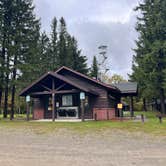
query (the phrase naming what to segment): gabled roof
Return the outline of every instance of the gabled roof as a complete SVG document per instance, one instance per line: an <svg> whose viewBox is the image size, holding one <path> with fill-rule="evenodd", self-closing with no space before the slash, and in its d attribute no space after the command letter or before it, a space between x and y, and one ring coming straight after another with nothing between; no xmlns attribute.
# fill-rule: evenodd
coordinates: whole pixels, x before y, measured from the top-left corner
<svg viewBox="0 0 166 166"><path fill-rule="evenodd" d="M120 88L121 93L124 94L137 94L138 90L138 84L135 82L120 82L122 83L114 84L119 90Z"/></svg>
<svg viewBox="0 0 166 166"><path fill-rule="evenodd" d="M50 76L54 78L56 78L62 81L64 81L64 82L69 84L85 92L88 92L95 95L98 95L98 93L91 90L86 87L84 87L80 85L75 82L70 81L70 80L65 78L65 77L54 72L49 72L45 74L35 81L30 85L24 89L23 89L19 95L21 96L25 96L27 92L28 91L33 87L39 83L47 77Z"/></svg>
<svg viewBox="0 0 166 166"><path fill-rule="evenodd" d="M125 82L112 85L101 82L97 80L91 78L85 75L78 72L67 67L63 66L54 72L49 72L45 74L35 81L30 85L26 88L21 91L20 96L24 96L28 94L33 88L34 87L39 84L45 79L50 76L53 78L55 78L64 82L82 91L90 93L94 95L100 95L96 92L95 92L89 88L88 87L86 84L81 84L81 82L73 80L71 80L63 75L65 71L72 73L76 76L78 76L82 78L84 78L85 81L83 82L86 82L86 80L90 83L95 83L93 84L99 85L104 88L108 90L109 91L115 92L121 94L125 96L130 95L137 95L138 90L138 86L136 82Z"/></svg>
<svg viewBox="0 0 166 166"><path fill-rule="evenodd" d="M117 88L117 87L113 85L109 85L100 81L97 80L89 77L81 73L69 68L65 66L62 66L62 67L55 71L55 73L59 73L58 74L60 73L64 70L71 72L75 74L88 80L94 83L102 86L110 90L120 91L119 92L121 91Z"/></svg>

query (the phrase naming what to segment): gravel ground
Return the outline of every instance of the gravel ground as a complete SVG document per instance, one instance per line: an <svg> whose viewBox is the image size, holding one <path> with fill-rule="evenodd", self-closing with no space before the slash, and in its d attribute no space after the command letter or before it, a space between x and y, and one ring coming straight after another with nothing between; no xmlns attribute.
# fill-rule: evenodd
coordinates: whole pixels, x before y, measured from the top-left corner
<svg viewBox="0 0 166 166"><path fill-rule="evenodd" d="M65 129L60 129L60 130L50 134L43 134L35 133L31 131L21 130L8 130L0 129L0 166L59 166L125 166L166 166L166 138L156 137L140 133L127 133L123 131L103 131L96 133L79 134L73 131L69 131Z"/></svg>

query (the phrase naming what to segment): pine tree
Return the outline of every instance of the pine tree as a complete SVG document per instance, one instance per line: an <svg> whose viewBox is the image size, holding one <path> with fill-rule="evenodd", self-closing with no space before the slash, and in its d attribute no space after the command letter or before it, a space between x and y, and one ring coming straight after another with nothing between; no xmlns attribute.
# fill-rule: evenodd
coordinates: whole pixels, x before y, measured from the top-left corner
<svg viewBox="0 0 166 166"><path fill-rule="evenodd" d="M85 56L81 55L81 50L78 49L78 45L76 40L75 38L70 36L69 34L68 37L67 44L68 42L67 50L67 54L69 58L70 56L70 59L68 63L68 67L72 68L72 69L82 73L85 74L89 73L88 72L87 64L86 61L87 63L87 58Z"/></svg>
<svg viewBox="0 0 166 166"><path fill-rule="evenodd" d="M60 30L59 34L58 49L58 56L57 60L58 64L58 67L65 66L67 66L69 58L68 56L67 58L67 46L66 48L67 40L67 36L66 23L63 17L60 19Z"/></svg>
<svg viewBox="0 0 166 166"><path fill-rule="evenodd" d="M6 31L5 33L3 26L4 28L3 24L4 26L4 12L3 3L4 2L0 1L0 111L2 111L2 98L4 86L3 87L4 83L4 70L5 54L5 46L4 48L5 44L6 37Z"/></svg>
<svg viewBox="0 0 166 166"><path fill-rule="evenodd" d="M9 83L10 65L11 54L12 50L12 44L11 42L13 34L12 27L12 15L13 13L12 2L11 0L7 0L5 1L1 0L0 2L1 20L0 28L1 30L1 36L2 38L0 39L1 41L1 80L4 86L5 87L1 87L1 94L2 96L2 91L4 88L4 106L3 115L5 119L7 117L8 109L8 101Z"/></svg>
<svg viewBox="0 0 166 166"><path fill-rule="evenodd" d="M5 57L4 60L4 65L5 69L4 76L5 91L4 104L4 117L7 117L8 106L9 86L10 84L11 94L11 114L10 119L12 120L14 116L15 101L15 97L17 80L22 72L23 74L24 67L23 67L26 62L27 58L27 56L32 56L31 50L33 50L35 42L36 30L39 23L36 19L34 14L33 13L34 8L31 0L9 0L5 1L1 1L1 10L3 14L3 19L2 17L3 22L2 27L4 35L5 35L4 40L3 50L4 50L1 57ZM11 80L8 79L11 78ZM34 51L33 54L35 53Z"/></svg>
<svg viewBox="0 0 166 166"><path fill-rule="evenodd" d="M58 36L57 31L57 21L56 17L54 17L52 22L51 29L52 29L51 36L51 47L52 61L50 62L52 62L51 66L51 70L55 70L56 69L58 64L57 63L58 53L57 42L58 38L57 34Z"/></svg>
<svg viewBox="0 0 166 166"><path fill-rule="evenodd" d="M145 96L149 98L151 98L155 96L157 99L159 96L161 103L161 109L162 113L166 113L165 108L164 99L165 101L165 86L166 80L165 82L166 60L166 30L165 32L166 26L166 1L158 0L144 0L144 2L139 5L136 9L137 10L141 11L142 15L142 17L138 19L136 30L139 32L140 36L137 42L136 41L137 47L137 49L135 49L135 53L136 53L134 57L133 70L132 79L136 80L139 84L141 87L141 93L143 97Z"/></svg>
<svg viewBox="0 0 166 166"><path fill-rule="evenodd" d="M24 54L21 59L22 61L19 65L20 74L17 80L17 88L19 92L22 88L24 88L34 81L34 80L40 76L42 72L41 69L41 50L42 50L40 46L40 27L39 22L37 19L33 25L35 26L31 29L33 30L28 32L31 33L31 34L28 41L25 40L25 44L27 45L26 51L25 49Z"/></svg>
<svg viewBox="0 0 166 166"><path fill-rule="evenodd" d="M82 73L87 74L88 70L86 60L87 62L87 58L86 57L81 55L81 50L78 49L77 42L75 38L70 35L67 31L66 23L63 17L60 20L60 30L58 36L59 36L59 40L57 42L57 63L56 67L66 66L71 68Z"/></svg>
<svg viewBox="0 0 166 166"><path fill-rule="evenodd" d="M90 76L96 78L97 80L98 76L98 70L99 72L98 64L96 56L94 56L93 59L92 66L91 67Z"/></svg>
<svg viewBox="0 0 166 166"><path fill-rule="evenodd" d="M50 41L46 33L44 32L43 32L40 37L39 44L40 52L39 50L40 56L39 63L40 75L41 75L53 69L53 65L52 67L54 61L57 61L53 58L55 58L53 54L53 52L51 52L51 48L50 48L51 46Z"/></svg>

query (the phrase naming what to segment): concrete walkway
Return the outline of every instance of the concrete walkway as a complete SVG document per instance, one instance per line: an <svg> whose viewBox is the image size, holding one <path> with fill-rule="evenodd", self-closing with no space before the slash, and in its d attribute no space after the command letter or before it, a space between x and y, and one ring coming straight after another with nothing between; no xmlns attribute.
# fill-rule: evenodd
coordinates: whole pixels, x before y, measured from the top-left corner
<svg viewBox="0 0 166 166"><path fill-rule="evenodd" d="M70 119L65 118L63 119L55 119L55 122L80 122L83 120L79 119L72 119L68 118ZM52 119L41 119L39 120L33 120L30 122L52 122ZM85 121L91 121L94 119L85 119Z"/></svg>

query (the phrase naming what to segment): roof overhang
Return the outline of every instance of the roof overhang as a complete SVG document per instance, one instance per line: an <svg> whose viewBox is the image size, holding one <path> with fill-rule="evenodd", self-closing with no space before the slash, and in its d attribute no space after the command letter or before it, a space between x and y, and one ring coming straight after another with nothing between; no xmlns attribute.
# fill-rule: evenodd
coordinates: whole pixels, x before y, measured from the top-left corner
<svg viewBox="0 0 166 166"><path fill-rule="evenodd" d="M71 85L76 88L80 90L81 91L85 91L83 92L89 93L93 95L99 95L98 93L91 90L80 85L76 83L71 81L63 76L53 72L49 72L47 73L42 76L37 80L27 87L21 91L19 95L22 96L30 95L31 94L36 93L36 96L38 92L38 95L47 94L53 93L51 91L35 92L31 89L34 89L32 88L40 84L40 82L41 82L48 77L51 77L53 79L57 79L62 81L70 85ZM58 93L57 91L56 93Z"/></svg>
<svg viewBox="0 0 166 166"><path fill-rule="evenodd" d="M56 74L61 73L64 71L67 71L72 73L78 76L85 78L87 80L92 82L105 88L109 91L113 91L119 93L120 93L120 92L119 88L113 85L104 83L100 81L89 77L83 74L69 68L65 66L62 66L62 67L55 71L55 73L58 73Z"/></svg>
<svg viewBox="0 0 166 166"><path fill-rule="evenodd" d="M120 82L122 83L114 84L114 86L116 86L119 90L120 88L121 95L122 97L133 96L137 96L138 94L138 84L135 82Z"/></svg>

